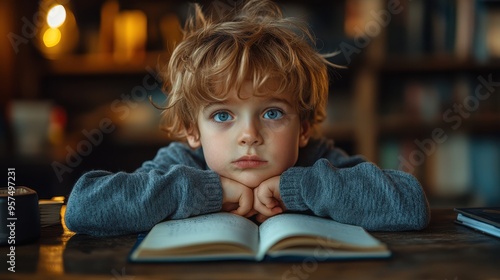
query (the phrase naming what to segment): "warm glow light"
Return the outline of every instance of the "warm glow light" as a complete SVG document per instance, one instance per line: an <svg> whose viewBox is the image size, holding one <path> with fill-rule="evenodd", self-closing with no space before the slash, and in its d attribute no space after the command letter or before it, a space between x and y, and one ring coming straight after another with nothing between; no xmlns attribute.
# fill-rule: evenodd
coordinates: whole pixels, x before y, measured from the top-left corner
<svg viewBox="0 0 500 280"><path fill-rule="evenodd" d="M147 18L145 13L139 10L129 10L127 11L123 11L118 14L115 19L114 26L115 39L114 44L115 51L114 55L116 60L131 60L140 57L144 52L147 36Z"/></svg>
<svg viewBox="0 0 500 280"><path fill-rule="evenodd" d="M66 11L63 5L56 5L49 10L47 14L47 24L52 28L56 28L60 26L65 22L66 18Z"/></svg>
<svg viewBox="0 0 500 280"><path fill-rule="evenodd" d="M50 48L55 46L60 42L61 38L61 32L56 28L50 28L46 30L43 35L43 41L46 47Z"/></svg>

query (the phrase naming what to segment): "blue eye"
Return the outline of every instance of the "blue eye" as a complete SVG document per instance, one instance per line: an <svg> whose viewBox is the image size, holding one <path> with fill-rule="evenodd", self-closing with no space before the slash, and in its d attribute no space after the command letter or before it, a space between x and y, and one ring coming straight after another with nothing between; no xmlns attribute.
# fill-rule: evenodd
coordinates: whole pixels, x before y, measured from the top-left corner
<svg viewBox="0 0 500 280"><path fill-rule="evenodd" d="M218 112L213 115L213 117L212 117L215 122L224 122L229 121L233 119L231 115L227 112L221 111L223 112Z"/></svg>
<svg viewBox="0 0 500 280"><path fill-rule="evenodd" d="M277 109L270 109L264 113L264 118L269 119L275 120L280 119L282 118L284 114L281 110Z"/></svg>

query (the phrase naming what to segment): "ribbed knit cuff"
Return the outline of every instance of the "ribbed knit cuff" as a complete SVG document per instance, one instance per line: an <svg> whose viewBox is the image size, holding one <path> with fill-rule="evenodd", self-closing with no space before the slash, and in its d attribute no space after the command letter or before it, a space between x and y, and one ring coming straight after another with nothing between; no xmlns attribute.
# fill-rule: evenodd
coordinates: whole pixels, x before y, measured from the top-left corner
<svg viewBox="0 0 500 280"><path fill-rule="evenodd" d="M212 171L204 182L204 186L202 189L206 202L205 206L202 210L202 214L216 212L220 211L222 208L222 203L223 199L222 188L219 175Z"/></svg>
<svg viewBox="0 0 500 280"><path fill-rule="evenodd" d="M305 186L303 181L304 175L303 173L305 169L296 167L298 168L292 168L286 171L281 175L280 180L280 195L283 202L287 210L296 211L304 211L308 209L301 192Z"/></svg>

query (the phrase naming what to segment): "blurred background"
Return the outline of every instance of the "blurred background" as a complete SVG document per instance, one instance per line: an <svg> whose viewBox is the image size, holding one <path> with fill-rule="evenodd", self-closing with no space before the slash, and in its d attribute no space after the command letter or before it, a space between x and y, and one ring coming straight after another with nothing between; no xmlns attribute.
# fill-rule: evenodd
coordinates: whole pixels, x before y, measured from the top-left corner
<svg viewBox="0 0 500 280"><path fill-rule="evenodd" d="M347 69L331 69L331 89L328 108L329 117L322 127L324 133L350 154L361 154L384 168L400 169L413 174L421 181L433 207L483 206L500 205L500 1L446 0L384 0L298 1L277 1L287 15L306 21L316 37L316 46L321 53L340 52L331 60ZM150 0L1 0L0 6L0 69L0 155L3 169L16 168L16 185L25 185L36 190L42 198L69 194L75 181L83 172L93 169L103 169L111 171L133 171L144 161L152 158L159 148L168 144L170 140L158 129L159 111L151 105L149 98L159 105L164 104L165 98L162 92L162 78L158 74L168 61L170 52L181 37L181 29L190 5L186 1ZM242 0L198 1L216 16L223 16Z"/></svg>

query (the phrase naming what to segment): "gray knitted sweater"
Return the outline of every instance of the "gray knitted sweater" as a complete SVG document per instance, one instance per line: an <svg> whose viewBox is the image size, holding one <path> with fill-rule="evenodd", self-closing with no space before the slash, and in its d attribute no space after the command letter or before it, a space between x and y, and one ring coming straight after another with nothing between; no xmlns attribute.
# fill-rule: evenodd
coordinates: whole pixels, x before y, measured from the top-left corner
<svg viewBox="0 0 500 280"><path fill-rule="evenodd" d="M65 217L66 224L69 229L78 233L94 235L118 235L146 231L159 222L166 219L177 219L220 211L222 206L222 190L219 176L208 168L201 149L193 150L181 143L173 143L161 149L153 160L144 162L142 166L132 173L99 171L91 171L83 175L76 183L69 197ZM359 156L348 157L342 150L334 147L333 141L324 139L315 140L311 139L308 145L300 150L297 164L283 173L280 180L280 194L287 211L304 212L323 217L328 217L339 222L362 226L368 230L396 231L405 230L416 230L424 228L430 220L429 208L425 194L419 183L412 175L396 170L383 170Z"/></svg>

